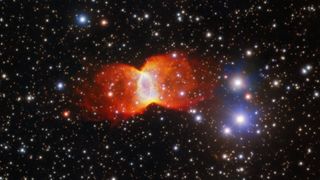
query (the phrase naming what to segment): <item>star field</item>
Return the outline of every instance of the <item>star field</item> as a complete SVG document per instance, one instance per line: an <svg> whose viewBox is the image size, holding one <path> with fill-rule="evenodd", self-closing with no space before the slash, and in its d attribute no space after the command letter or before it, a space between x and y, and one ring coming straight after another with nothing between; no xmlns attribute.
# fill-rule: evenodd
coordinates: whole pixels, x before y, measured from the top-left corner
<svg viewBox="0 0 320 180"><path fill-rule="evenodd" d="M110 0L58 1L33 1L1 0L0 5L0 140L0 179L201 179L318 179L320 175L320 120L320 62L319 57L320 33L320 4L315 1L301 0L253 0L247 1L231 0L129 1ZM164 53L175 59L184 56L197 62L206 67L214 85L208 89L197 89L197 96L202 96L206 90L210 95L186 110L172 109L156 104L149 105L144 112L122 120L115 124L107 118L99 118L97 113L83 108L81 96L86 96L81 91L105 65L119 63L138 68L142 66L147 58ZM172 92L182 99L191 93L184 88ZM122 92L106 92L107 96L120 98ZM174 76L183 79L187 75L177 72ZM146 98L153 98L157 93L153 92ZM149 76L146 84L154 84ZM200 70L193 66L193 72ZM203 76L201 81L208 81Z"/></svg>

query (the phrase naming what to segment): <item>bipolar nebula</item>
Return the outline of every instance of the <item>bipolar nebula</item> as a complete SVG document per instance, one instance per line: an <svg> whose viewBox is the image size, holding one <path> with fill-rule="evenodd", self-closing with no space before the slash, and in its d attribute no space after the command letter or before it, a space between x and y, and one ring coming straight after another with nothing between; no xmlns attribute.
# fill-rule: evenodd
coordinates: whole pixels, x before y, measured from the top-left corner
<svg viewBox="0 0 320 180"><path fill-rule="evenodd" d="M194 61L186 59L183 55L171 54L153 56L147 59L144 65L139 69L130 65L124 64L108 64L103 67L97 72L92 80L86 83L90 85L81 89L81 105L89 112L94 114L100 120L106 119L112 122L116 122L122 119L126 119L144 112L148 106L155 104L167 108L181 111L186 110L200 102L208 98L212 97L212 91L215 83L212 71L210 71L208 62Z"/></svg>

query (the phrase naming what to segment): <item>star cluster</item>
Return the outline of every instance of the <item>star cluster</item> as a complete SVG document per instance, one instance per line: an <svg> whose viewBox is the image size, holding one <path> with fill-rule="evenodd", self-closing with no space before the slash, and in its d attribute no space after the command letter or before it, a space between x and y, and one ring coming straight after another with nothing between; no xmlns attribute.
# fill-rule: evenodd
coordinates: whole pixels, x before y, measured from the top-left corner
<svg viewBox="0 0 320 180"><path fill-rule="evenodd" d="M320 6L317 2L301 0L253 0L247 1L231 0L131 1L105 0L65 1L23 1L7 0L0 3L0 56L1 60L0 71L0 179L207 179L317 179L320 175L319 137L320 129L320 72L319 50L320 38ZM185 111L179 111L155 104L148 106L144 112L114 125L107 118L100 121L93 120L97 114L82 107L79 103L79 89L104 66L110 64L127 64L133 67L142 67L146 58L159 54L169 54L172 59L179 58L181 51L187 58L199 60L200 67L206 67L209 77L214 77L214 86L204 90L198 88L197 97L205 91L211 95ZM185 89L174 92L181 98L187 97L191 93ZM104 92L107 96L119 98L118 91ZM191 67L194 73L202 70ZM161 65L160 70L165 70L166 65ZM203 62L208 62L215 67L208 66ZM150 80L142 79L150 85ZM177 72L176 77L183 76Z"/></svg>

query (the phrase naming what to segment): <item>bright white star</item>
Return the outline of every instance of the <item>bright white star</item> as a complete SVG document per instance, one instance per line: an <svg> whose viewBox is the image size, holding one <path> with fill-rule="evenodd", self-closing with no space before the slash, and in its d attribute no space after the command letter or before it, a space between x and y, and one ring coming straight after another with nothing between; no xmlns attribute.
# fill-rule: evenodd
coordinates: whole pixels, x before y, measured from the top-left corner
<svg viewBox="0 0 320 180"><path fill-rule="evenodd" d="M245 118L244 115L240 114L239 114L235 116L237 117L235 119L236 123L240 125L244 123L245 122Z"/></svg>

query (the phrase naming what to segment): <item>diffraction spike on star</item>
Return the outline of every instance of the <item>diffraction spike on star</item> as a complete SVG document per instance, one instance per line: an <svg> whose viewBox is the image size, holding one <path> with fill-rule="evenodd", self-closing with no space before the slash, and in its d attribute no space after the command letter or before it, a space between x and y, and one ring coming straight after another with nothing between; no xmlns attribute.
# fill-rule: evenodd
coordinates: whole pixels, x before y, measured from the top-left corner
<svg viewBox="0 0 320 180"><path fill-rule="evenodd" d="M106 119L115 122L121 119L126 119L135 115L143 113L149 105L156 104L170 109L181 110L185 110L210 96L213 80L209 75L209 70L198 63L191 62L181 55L177 57L170 55L158 55L148 58L142 68L138 69L132 66L124 64L110 64L103 67L95 76L90 88L86 88L82 90L82 104L89 112L93 113L102 119Z"/></svg>

